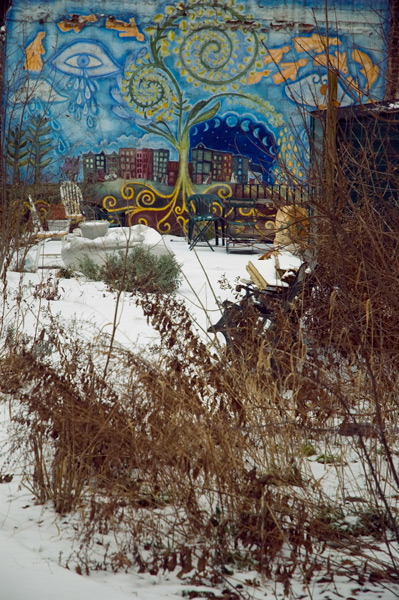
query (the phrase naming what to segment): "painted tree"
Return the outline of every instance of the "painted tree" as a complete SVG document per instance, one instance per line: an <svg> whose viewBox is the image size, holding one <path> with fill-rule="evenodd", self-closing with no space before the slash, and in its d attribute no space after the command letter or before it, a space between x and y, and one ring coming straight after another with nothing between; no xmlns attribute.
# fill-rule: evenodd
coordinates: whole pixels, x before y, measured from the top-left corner
<svg viewBox="0 0 399 600"><path fill-rule="evenodd" d="M254 95L248 95L242 91L250 73L262 66L262 54L266 53L262 41L259 24L255 23L251 14L244 15L244 6L234 5L234 0L187 0L165 8L164 14L158 14L152 20L154 25L146 30L149 40L148 46L126 70L122 88L123 97L136 114L136 121L143 130L161 136L175 147L179 155L179 172L172 200L182 196L184 211L186 196L194 190L188 169L190 129L200 123L214 118L220 109L222 99L228 97L230 102L255 105L274 125L279 121L270 103ZM178 74L187 80L183 88L179 85Z"/></svg>
<svg viewBox="0 0 399 600"><path fill-rule="evenodd" d="M26 134L26 130L17 126L10 130L7 142L6 151L6 157L7 163L10 168L12 181L13 184L20 184L21 169L29 163L29 149L27 148L28 140Z"/></svg>
<svg viewBox="0 0 399 600"><path fill-rule="evenodd" d="M44 158L52 149L52 145L51 138L46 137L51 133L51 128L48 124L48 119L40 115L32 116L29 126L28 127L30 147L29 162L33 168L33 173L34 183L38 183L41 181L43 169L53 161L51 157Z"/></svg>

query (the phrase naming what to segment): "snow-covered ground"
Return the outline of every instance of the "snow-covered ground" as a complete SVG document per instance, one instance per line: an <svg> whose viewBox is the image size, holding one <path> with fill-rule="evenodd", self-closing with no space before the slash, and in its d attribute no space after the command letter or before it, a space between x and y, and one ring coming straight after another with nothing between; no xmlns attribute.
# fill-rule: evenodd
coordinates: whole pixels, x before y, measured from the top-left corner
<svg viewBox="0 0 399 600"><path fill-rule="evenodd" d="M10 482L4 463L1 467L0 500L0 600L125 600L129 599L152 600L163 598L194 597L193 592L206 589L186 583L172 572L159 575L140 574L133 569L116 574L102 571L94 572L89 576L81 575L60 565L67 564L75 534L73 517L59 518L49 506L36 506L33 496L14 471ZM51 314L68 323L73 321L75 330L91 339L104 333L111 333L115 318L115 294L109 292L104 283L88 282L82 278L60 279L58 283L60 298L54 301L40 300L43 316L38 317L38 300L33 298L33 290L51 277L55 279L56 269L40 269L37 273L21 273L12 272L8 273L8 301L3 308L4 320L16 328L22 328L28 333L33 333ZM248 279L247 264L255 261L267 248L259 248L255 254L233 251L229 255L221 245L212 252L206 244L190 252L185 239L167 236L166 240L183 269L184 280L177 294L185 300L203 336L210 323L216 322L220 315L216 299L233 299L233 291L218 283L223 279L234 285L238 277ZM337 573L333 582L315 578L309 588L300 582L292 587L291 598L322 600L364 598L387 600L399 597L399 586L368 583L362 586L344 574ZM116 318L117 327L116 342L129 348L144 347L157 337L132 299L127 294L122 297ZM225 587L242 599L248 598L268 600L284 597L283 584L263 581L259 574L246 572L227 577ZM59 241L46 242L47 263L62 266ZM1 406L1 449L7 446L7 423L12 404ZM333 488L334 476L328 473L329 466L315 464L325 482ZM274 260L262 265L264 276L275 278ZM207 587L205 599L212 591L216 597L234 598L222 593L223 588Z"/></svg>

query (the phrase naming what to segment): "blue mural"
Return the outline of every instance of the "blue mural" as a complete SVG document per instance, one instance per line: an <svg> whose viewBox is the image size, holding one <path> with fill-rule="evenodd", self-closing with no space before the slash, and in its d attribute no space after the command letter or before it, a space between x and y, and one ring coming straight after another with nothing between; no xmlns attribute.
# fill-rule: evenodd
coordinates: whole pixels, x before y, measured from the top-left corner
<svg viewBox="0 0 399 600"><path fill-rule="evenodd" d="M99 111L96 98L99 87L99 83L95 80L107 77L114 76L121 72L121 68L115 63L103 45L98 42L78 41L62 47L61 51L52 59L51 63L56 71L70 75L65 88L70 94L71 101L68 107L77 121L85 117L87 127L91 129L96 125L95 117Z"/></svg>
<svg viewBox="0 0 399 600"><path fill-rule="evenodd" d="M377 0L371 9L365 0L350 3L336 0L328 31L324 1L307 1L249 0L237 4L232 0L190 0L168 3L163 0L147 5L132 4L129 0L69 3L65 0L14 0L7 22L6 71L7 103L5 110L10 142L9 181L56 180L63 165L80 159L80 170L76 178L88 183L109 182L112 193L105 203L110 210L121 200L134 205L129 217L155 223L160 231L169 231L172 217L186 227L185 198L196 189L221 191L228 195L233 183L282 181L288 175L294 183L305 184L307 159L306 111L326 107L327 67L338 73L337 105L346 105L383 98L388 3ZM201 164L201 150L212 151L215 158ZM217 170L211 163L225 156L225 168ZM119 200L114 194L119 185ZM361 16L361 26L355 26Z"/></svg>
<svg viewBox="0 0 399 600"><path fill-rule="evenodd" d="M232 113L227 113L222 117L217 117L193 127L190 133L190 147L194 148L201 144L205 147L226 153L230 153L234 156L248 157L248 172L258 173L258 182L273 182L272 168L275 162L276 146L274 136L267 128L264 123L254 121L251 115L240 115ZM237 174L232 172L232 181L236 178Z"/></svg>

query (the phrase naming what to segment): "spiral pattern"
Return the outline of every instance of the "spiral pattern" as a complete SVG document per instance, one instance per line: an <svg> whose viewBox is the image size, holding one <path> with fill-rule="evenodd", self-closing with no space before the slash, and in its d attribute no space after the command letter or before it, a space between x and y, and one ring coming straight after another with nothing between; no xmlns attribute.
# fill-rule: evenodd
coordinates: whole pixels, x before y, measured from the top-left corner
<svg viewBox="0 0 399 600"><path fill-rule="evenodd" d="M225 200L233 196L233 192L231 186L225 183L217 183L219 184L214 184L207 188L206 189L203 193L208 194L213 194L218 196L221 200Z"/></svg>
<svg viewBox="0 0 399 600"><path fill-rule="evenodd" d="M161 68L151 63L140 67L132 65L126 73L126 78L123 82L122 92L125 94L124 98L128 104L134 108L135 112L146 119L153 120L151 119L159 120L164 119L171 120L171 115L173 108L173 104L177 99L173 89L170 84L170 80L167 73Z"/></svg>
<svg viewBox="0 0 399 600"><path fill-rule="evenodd" d="M155 194L152 190L148 189L144 189L138 193L136 201L138 206L146 207L154 205L156 198Z"/></svg>
<svg viewBox="0 0 399 600"><path fill-rule="evenodd" d="M124 184L121 190L121 194L123 199L129 201L127 200L132 200L134 197L135 192L134 187L129 183L125 183L127 184Z"/></svg>
<svg viewBox="0 0 399 600"><path fill-rule="evenodd" d="M233 83L243 77L250 69L256 60L258 45L257 37L252 33L246 33L218 28L209 25L187 33L181 41L179 56L183 74L197 81L215 86L224 86Z"/></svg>
<svg viewBox="0 0 399 600"><path fill-rule="evenodd" d="M117 201L116 197L109 195L105 197L104 197L102 202L103 208L107 210L108 211L112 211L117 205ZM118 210L117 207L116 210Z"/></svg>

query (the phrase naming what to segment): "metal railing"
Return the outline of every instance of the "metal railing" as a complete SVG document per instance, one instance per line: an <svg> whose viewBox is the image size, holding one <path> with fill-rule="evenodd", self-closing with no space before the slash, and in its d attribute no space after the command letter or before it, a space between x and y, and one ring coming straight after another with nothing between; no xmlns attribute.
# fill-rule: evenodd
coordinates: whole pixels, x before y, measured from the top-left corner
<svg viewBox="0 0 399 600"><path fill-rule="evenodd" d="M233 196L238 198L259 199L267 199L276 203L277 204L285 203L289 204L297 202L306 202L308 198L308 190L306 186L290 186L279 184L271 184L263 183L261 184L234 183L230 184L233 192Z"/></svg>

